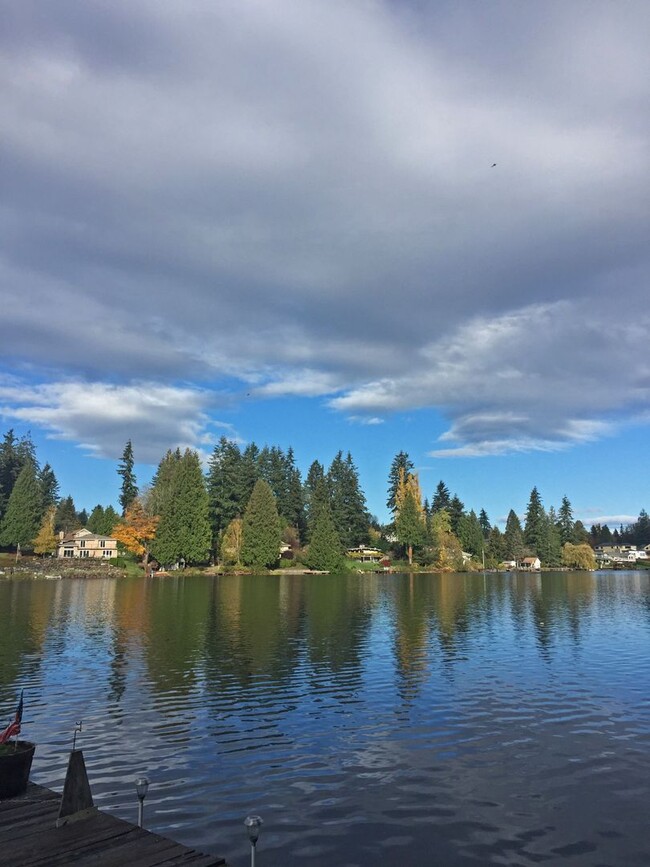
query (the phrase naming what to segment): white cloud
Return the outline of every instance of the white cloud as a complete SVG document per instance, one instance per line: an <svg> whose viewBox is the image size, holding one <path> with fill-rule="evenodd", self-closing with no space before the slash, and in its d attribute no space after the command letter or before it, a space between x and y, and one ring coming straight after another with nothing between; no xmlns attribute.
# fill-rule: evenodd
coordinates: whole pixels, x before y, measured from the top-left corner
<svg viewBox="0 0 650 867"><path fill-rule="evenodd" d="M207 411L214 406L214 396L208 392L192 388L164 386L154 383L141 383L127 386L73 381L30 386L0 381L0 415L6 419L17 420L44 428L54 438L76 442L95 457L119 458L127 438L132 440L138 461L145 463L157 463L168 448L189 447L202 451L216 441L214 427L234 433L230 425L210 421Z"/></svg>

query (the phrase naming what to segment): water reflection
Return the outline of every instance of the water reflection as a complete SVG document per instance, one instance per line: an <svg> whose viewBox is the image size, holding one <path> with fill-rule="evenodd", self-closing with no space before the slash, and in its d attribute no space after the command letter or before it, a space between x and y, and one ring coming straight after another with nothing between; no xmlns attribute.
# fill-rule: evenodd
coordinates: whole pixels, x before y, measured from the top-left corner
<svg viewBox="0 0 650 867"><path fill-rule="evenodd" d="M60 786L74 720L83 715L85 749L98 805L132 819L131 787L134 773L145 769L155 781L148 800L152 827L192 844L227 853L234 865L245 863L245 840L240 839L242 817L252 809L266 814L265 839L271 863L421 863L421 852L435 846L447 864L564 862L633 864L648 861L640 798L648 768L650 662L642 651L650 637L650 591L647 573L546 573L535 575L251 576L208 579L184 575L158 580L0 582L0 701L9 710L21 685L27 688L26 732L39 742L34 770L42 782Z"/></svg>

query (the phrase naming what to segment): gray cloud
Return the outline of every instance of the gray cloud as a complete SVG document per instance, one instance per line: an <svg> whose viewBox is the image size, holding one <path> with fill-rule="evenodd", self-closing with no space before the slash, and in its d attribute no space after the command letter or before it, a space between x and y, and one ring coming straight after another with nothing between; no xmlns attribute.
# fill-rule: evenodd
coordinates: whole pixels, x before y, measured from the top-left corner
<svg viewBox="0 0 650 867"><path fill-rule="evenodd" d="M354 417L430 405L441 407L451 425L437 452L475 455L561 446L606 434L614 422L649 409L648 367L639 361L639 340L648 328L648 37L650 13L645 2L544 5L444 3L434 7L307 0L300 4L195 0L100 4L25 2L5 8L0 60L3 206L0 212L0 288L4 321L2 355L13 368L129 385L133 379L174 385L235 376L254 384L257 396L331 394L333 406Z"/></svg>

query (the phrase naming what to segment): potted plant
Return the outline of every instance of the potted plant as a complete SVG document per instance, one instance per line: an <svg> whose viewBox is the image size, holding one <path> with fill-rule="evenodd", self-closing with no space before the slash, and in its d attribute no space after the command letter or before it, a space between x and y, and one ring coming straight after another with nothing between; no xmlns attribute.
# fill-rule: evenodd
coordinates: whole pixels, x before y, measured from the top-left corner
<svg viewBox="0 0 650 867"><path fill-rule="evenodd" d="M28 784L30 771L36 744L30 742L11 738L20 734L23 709L23 694L21 690L20 700L13 720L4 731L0 732L0 798L14 797L25 792Z"/></svg>

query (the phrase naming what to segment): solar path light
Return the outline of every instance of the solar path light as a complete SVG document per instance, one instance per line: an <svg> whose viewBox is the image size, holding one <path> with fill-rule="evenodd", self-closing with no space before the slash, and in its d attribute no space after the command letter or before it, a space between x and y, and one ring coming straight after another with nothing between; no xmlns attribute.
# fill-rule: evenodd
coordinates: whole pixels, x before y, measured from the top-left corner
<svg viewBox="0 0 650 867"><path fill-rule="evenodd" d="M247 829L248 835L251 845L251 867L255 867L256 846L259 836L261 825L264 823L260 816L256 815L247 816L244 822Z"/></svg>
<svg viewBox="0 0 650 867"><path fill-rule="evenodd" d="M150 780L145 776L138 776L135 781L137 796L139 800L138 817L138 823L139 827L143 827L144 803L147 793Z"/></svg>

